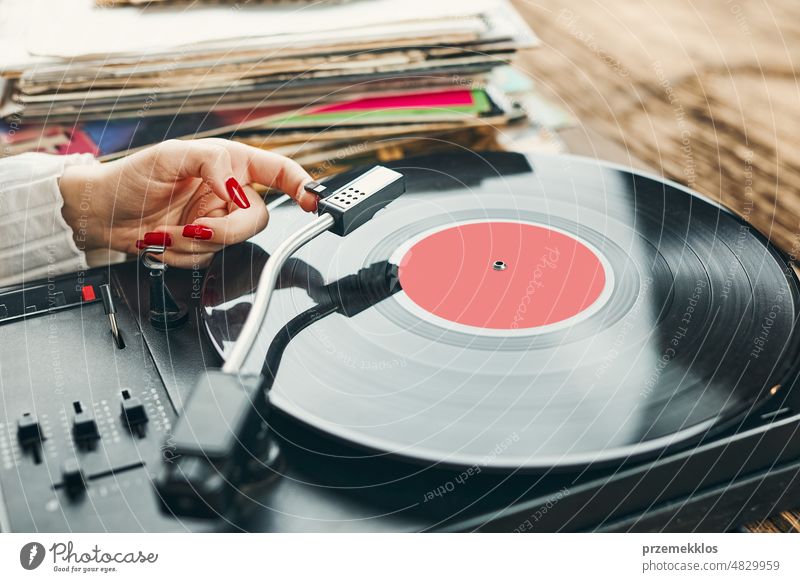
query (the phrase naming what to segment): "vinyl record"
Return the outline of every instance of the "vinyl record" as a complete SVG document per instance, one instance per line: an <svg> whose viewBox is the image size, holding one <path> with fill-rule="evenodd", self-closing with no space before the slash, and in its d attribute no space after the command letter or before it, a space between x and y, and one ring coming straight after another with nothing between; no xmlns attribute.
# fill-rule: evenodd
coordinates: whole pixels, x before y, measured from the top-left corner
<svg viewBox="0 0 800 582"><path fill-rule="evenodd" d="M285 267L250 366L274 378L270 396L274 406L304 423L364 448L365 454L390 455L450 465L529 470L580 467L656 455L670 447L686 445L759 409L767 401L785 399L783 387L797 360L798 285L785 259L756 231L732 213L678 185L583 158L464 153L407 160L391 165L406 176L408 192L344 239L327 232L301 249ZM272 205L270 227L250 242L221 251L209 270L203 291L204 319L211 340L223 356L236 338L249 309L255 283L271 248L312 218L288 200Z"/></svg>

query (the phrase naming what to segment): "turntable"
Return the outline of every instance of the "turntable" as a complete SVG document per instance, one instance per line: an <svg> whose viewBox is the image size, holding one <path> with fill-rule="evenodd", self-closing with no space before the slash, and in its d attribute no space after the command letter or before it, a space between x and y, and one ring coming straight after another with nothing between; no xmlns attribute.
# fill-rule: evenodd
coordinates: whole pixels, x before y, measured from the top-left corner
<svg viewBox="0 0 800 582"><path fill-rule="evenodd" d="M14 531L166 531L179 530L316 531L423 531L730 530L785 508L798 489L800 411L797 403L798 283L788 259L740 217L674 183L583 158L467 152L410 159L391 164L382 179L356 170L315 186L323 194L322 215L342 215L319 229L319 218L304 214L285 196L270 203L270 227L246 243L221 250L206 273L172 270L149 274L135 262L0 293L5 315L0 336L0 476L2 529ZM110 341L106 305L92 292L107 284L125 347ZM348 207L374 191L386 197L360 221L348 224ZM272 268L275 286L266 306L258 295ZM170 310L182 316L165 325L152 325L154 304L162 322ZM405 193L399 192L391 176L403 176ZM284 264L275 260L294 239ZM91 438L77 436L90 419Z"/></svg>

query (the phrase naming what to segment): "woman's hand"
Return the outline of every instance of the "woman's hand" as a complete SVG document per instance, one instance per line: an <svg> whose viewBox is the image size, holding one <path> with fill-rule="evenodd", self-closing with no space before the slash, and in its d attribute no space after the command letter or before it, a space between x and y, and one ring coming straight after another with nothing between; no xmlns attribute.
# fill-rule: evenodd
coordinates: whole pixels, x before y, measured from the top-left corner
<svg viewBox="0 0 800 582"><path fill-rule="evenodd" d="M305 211L316 210L317 198L302 188L313 179L299 165L286 157L220 138L190 141L170 140L107 164L68 166L59 182L64 200L63 215L74 231L76 240L84 250L107 249L136 253L138 247L150 244L170 243L162 259L170 265L186 268L206 265L216 251L224 246L246 240L264 228L269 220L266 206L254 190L240 185L257 183L278 189L294 197Z"/></svg>

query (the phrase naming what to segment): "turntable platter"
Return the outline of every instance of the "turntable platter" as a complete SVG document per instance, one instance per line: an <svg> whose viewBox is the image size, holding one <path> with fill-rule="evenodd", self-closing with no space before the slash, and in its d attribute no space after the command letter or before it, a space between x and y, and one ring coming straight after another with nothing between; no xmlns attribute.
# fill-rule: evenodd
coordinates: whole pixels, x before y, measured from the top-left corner
<svg viewBox="0 0 800 582"><path fill-rule="evenodd" d="M464 153L407 160L391 165L406 176L407 192L360 229L343 238L327 232L306 246L285 267L259 340L258 361L273 378L271 403L299 421L363 447L366 455L389 455L460 466L530 470L577 467L656 455L668 448L687 444L740 418L772 399L786 398L781 388L797 360L798 287L785 259L742 219L680 186L583 158ZM223 356L235 340L248 311L255 283L271 248L311 219L287 200L272 206L270 227L251 241L219 252L207 275L203 291L203 317L210 339Z"/></svg>

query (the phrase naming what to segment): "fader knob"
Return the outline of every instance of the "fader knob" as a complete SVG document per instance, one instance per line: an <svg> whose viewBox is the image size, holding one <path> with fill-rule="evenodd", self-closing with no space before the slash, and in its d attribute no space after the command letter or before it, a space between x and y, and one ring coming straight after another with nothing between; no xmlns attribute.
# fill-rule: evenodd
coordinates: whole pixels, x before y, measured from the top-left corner
<svg viewBox="0 0 800 582"><path fill-rule="evenodd" d="M17 421L17 437L22 447L40 443L42 439L42 434L41 427L35 416L29 413L24 413Z"/></svg>
<svg viewBox="0 0 800 582"><path fill-rule="evenodd" d="M71 499L75 499L81 496L85 491L86 487L83 472L77 459L71 458L63 462L61 473L63 487L67 495Z"/></svg>

